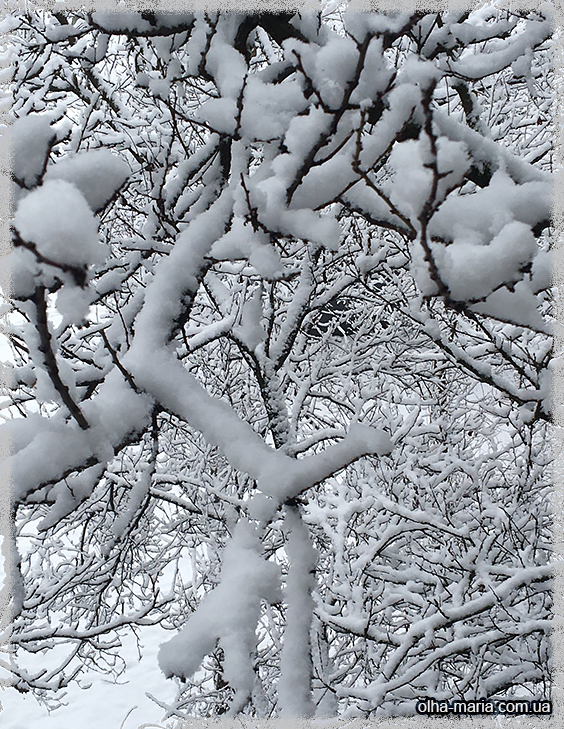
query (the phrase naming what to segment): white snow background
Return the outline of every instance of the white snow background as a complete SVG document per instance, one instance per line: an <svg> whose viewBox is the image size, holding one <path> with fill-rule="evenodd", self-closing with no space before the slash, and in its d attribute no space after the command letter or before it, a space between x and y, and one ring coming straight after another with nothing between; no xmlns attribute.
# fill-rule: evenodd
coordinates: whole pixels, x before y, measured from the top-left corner
<svg viewBox="0 0 564 729"><path fill-rule="evenodd" d="M0 701L4 709L0 714L0 726L4 729L136 729L144 724L166 725L162 722L164 711L145 695L146 690L162 700L174 700L176 689L174 683L166 680L158 666L157 655L160 644L170 638L172 634L157 626L143 628L141 642L143 646L143 659L139 661L134 637L130 636L124 640L122 655L129 667L116 684L98 674L91 674L86 678L93 683L90 689L83 690L75 686L68 689L65 699L67 705L50 713L31 696L18 693L15 689L6 689L0 692Z"/></svg>

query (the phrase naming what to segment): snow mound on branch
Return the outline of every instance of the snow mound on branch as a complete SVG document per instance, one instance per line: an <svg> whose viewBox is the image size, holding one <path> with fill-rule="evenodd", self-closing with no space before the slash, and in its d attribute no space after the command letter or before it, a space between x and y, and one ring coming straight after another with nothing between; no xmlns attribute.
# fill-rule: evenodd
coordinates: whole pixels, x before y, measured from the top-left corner
<svg viewBox="0 0 564 729"><path fill-rule="evenodd" d="M465 238L474 240L478 244L488 243L507 224L516 220L533 227L541 221L551 217L552 189L550 182L533 181L517 186L505 171L498 170L487 187L468 195L451 196L441 206L430 221L429 230L431 235L453 240Z"/></svg>
<svg viewBox="0 0 564 729"><path fill-rule="evenodd" d="M528 281L522 280L515 285L513 291L503 288L495 291L482 303L475 304L472 308L476 311L516 325L529 327L549 333L550 328L537 309L537 300L531 291L531 287Z"/></svg>
<svg viewBox="0 0 564 729"><path fill-rule="evenodd" d="M393 183L390 187L390 196L392 201L400 210L405 211L411 216L412 220L416 220L429 196L432 184L432 175L429 169L425 167L427 153L424 144L420 141L411 140L395 144L390 155L389 163L394 172L394 178Z"/></svg>
<svg viewBox="0 0 564 729"><path fill-rule="evenodd" d="M45 176L45 181L62 180L74 184L80 191L91 208L95 213L101 211L105 205L124 184L130 173L129 167L125 161L107 150L93 150L64 158L55 165L49 168Z"/></svg>
<svg viewBox="0 0 564 729"><path fill-rule="evenodd" d="M354 76L358 62L358 52L356 44L351 38L338 36L330 39L314 56L315 71L311 74L315 87L321 89L324 101L329 107L338 108L342 102L344 93L350 81Z"/></svg>
<svg viewBox="0 0 564 729"><path fill-rule="evenodd" d="M156 97L166 100L170 92L171 86L170 82L165 79L154 78L149 80L148 87L151 93Z"/></svg>
<svg viewBox="0 0 564 729"><path fill-rule="evenodd" d="M91 495L104 470L104 464L99 464L87 469L83 472L68 477L54 486L49 493L49 499L55 501L48 514L39 523L38 530L43 531L57 524L71 513L85 500Z"/></svg>
<svg viewBox="0 0 564 729"><path fill-rule="evenodd" d="M332 117L321 109L313 107L309 109L307 114L294 117L291 121L284 139L284 143L291 154L295 156L296 165L300 166L311 152L321 135L327 132L330 127Z"/></svg>
<svg viewBox="0 0 564 729"><path fill-rule="evenodd" d="M239 522L232 538L225 550L220 584L205 596L180 633L171 640L161 645L158 658L160 668L167 677L188 677L198 669L205 655L213 652L217 639L224 653L223 677L236 692L232 707L232 711L242 704L252 690L255 678L253 669L252 654L256 647L256 628L260 615L260 603L262 599L272 604L281 600L281 578L279 566L266 561L259 555L260 545L254 527L247 522Z"/></svg>
<svg viewBox="0 0 564 729"><path fill-rule="evenodd" d="M117 443L123 438L123 434L135 432L140 428L146 427L152 406L152 401L149 395L134 392L120 371L115 368L106 377L103 386L94 400L83 404L84 412L90 422L96 425L112 443Z"/></svg>
<svg viewBox="0 0 564 729"><path fill-rule="evenodd" d="M392 451L393 445L389 434L382 430L374 427L363 425L359 423L351 423L346 439L349 448L355 451L382 456L387 455Z"/></svg>
<svg viewBox="0 0 564 729"><path fill-rule="evenodd" d="M208 124L215 132L223 134L234 134L236 128L237 110L236 100L221 98L206 101L202 106L194 115L194 119Z"/></svg>
<svg viewBox="0 0 564 729"><path fill-rule="evenodd" d="M11 297L23 299L32 295L36 286L36 281L35 276L39 274L39 267L31 252L20 248L14 248L9 254L0 258L0 284L4 291L9 291Z"/></svg>
<svg viewBox="0 0 564 729"><path fill-rule="evenodd" d="M537 244L529 226L519 222L513 222L506 225L488 245L483 246L457 241L446 249L443 264L440 269L453 299L462 301L487 296L501 283L512 283L520 278L519 268L531 261L537 251Z"/></svg>
<svg viewBox="0 0 564 729"><path fill-rule="evenodd" d="M222 33L217 33L213 35L208 53L206 55L206 69L213 76L221 96L235 100L239 97L247 72L246 62L241 53L222 37Z"/></svg>
<svg viewBox="0 0 564 729"><path fill-rule="evenodd" d="M103 260L104 248L98 241L97 222L91 210L83 196L75 186L64 180L50 180L24 198L19 204L14 219L14 223L24 241L35 244L39 253L58 263L73 265L86 265Z"/></svg>
<svg viewBox="0 0 564 729"><path fill-rule="evenodd" d="M453 300L472 302L472 310L521 326L531 327L544 331L546 327L537 309L538 301L534 294L551 285L550 268L550 256L539 247L534 231L536 225L551 218L552 191L550 181L533 181L517 185L504 169L499 169L493 176L488 186L471 194L450 196L439 208L430 221L429 232L434 239L431 246L438 274ZM437 288L421 245L413 248L412 271L422 294L436 296ZM459 157L458 174L464 165L463 148L458 153L454 147L449 152L451 159L453 151Z"/></svg>
<svg viewBox="0 0 564 729"><path fill-rule="evenodd" d="M261 276L268 279L281 274L282 270L280 255L268 241L267 236L260 232L255 231L240 218L235 218L229 231L220 237L212 246L211 255L223 260L237 260L245 257Z"/></svg>
<svg viewBox="0 0 564 729"><path fill-rule="evenodd" d="M358 423L352 423L345 438L314 455L299 459L292 459L275 451L270 458L262 463L257 481L258 488L265 494L274 498L279 504L290 498L294 498L316 484L320 483L354 461L367 455L384 456L392 452L393 444L389 435L383 430Z"/></svg>
<svg viewBox="0 0 564 729"><path fill-rule="evenodd" d="M51 145L56 136L47 117L33 114L17 119L12 125L11 132L12 171L15 177L27 187L31 188L38 184L45 167Z"/></svg>
<svg viewBox="0 0 564 729"><path fill-rule="evenodd" d="M431 61L412 56L408 58L402 66L398 74L398 79L399 83L404 83L415 84L420 87L427 89L434 83L438 82L442 74L439 68Z"/></svg>
<svg viewBox="0 0 564 729"><path fill-rule="evenodd" d="M246 301L243 306L240 324L234 329L238 336L252 352L265 338L266 334L262 323L263 311L260 288L256 288L249 300Z"/></svg>
<svg viewBox="0 0 564 729"><path fill-rule="evenodd" d="M64 324L72 323L79 324L85 318L94 299L96 294L93 288L86 287L86 289L70 285L65 285L57 292L56 305L56 310L62 315Z"/></svg>
<svg viewBox="0 0 564 729"><path fill-rule="evenodd" d="M305 101L299 84L294 78L277 85L265 83L258 76L252 76L248 79L245 89L245 101L241 118L241 128L247 136L261 140L268 140L285 134L294 115L303 110L305 106Z"/></svg>

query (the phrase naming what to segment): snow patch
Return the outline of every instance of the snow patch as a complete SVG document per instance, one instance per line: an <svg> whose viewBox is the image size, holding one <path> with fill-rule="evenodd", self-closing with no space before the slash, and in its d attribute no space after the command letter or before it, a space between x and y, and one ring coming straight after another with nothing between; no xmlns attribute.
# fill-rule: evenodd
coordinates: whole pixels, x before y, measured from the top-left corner
<svg viewBox="0 0 564 729"><path fill-rule="evenodd" d="M50 180L29 194L20 202L14 218L15 225L24 240L35 244L39 253L59 263L73 265L86 265L103 260L105 247L98 242L97 221L83 196L73 184L63 180Z"/></svg>
<svg viewBox="0 0 564 729"><path fill-rule="evenodd" d="M45 181L54 180L62 180L74 184L80 191L90 207L95 212L99 212L121 187L127 179L130 173L129 167L125 161L107 150L94 150L71 156L65 157L49 168L45 176Z"/></svg>
<svg viewBox="0 0 564 729"><path fill-rule="evenodd" d="M29 188L33 187L38 184L45 168L51 144L56 136L48 118L42 115L30 114L15 121L11 128L12 170L16 178Z"/></svg>
<svg viewBox="0 0 564 729"><path fill-rule="evenodd" d="M260 544L254 527L244 520L237 524L233 537L226 546L219 585L205 596L180 633L171 640L161 645L158 658L160 668L166 676L189 677L198 669L205 656L213 651L218 640L224 654L223 677L235 691L231 712L235 713L243 705L253 688L255 679L252 656L257 644L256 628L260 615L260 608L262 599L271 604L281 601L281 578L279 566L264 560L260 554Z"/></svg>

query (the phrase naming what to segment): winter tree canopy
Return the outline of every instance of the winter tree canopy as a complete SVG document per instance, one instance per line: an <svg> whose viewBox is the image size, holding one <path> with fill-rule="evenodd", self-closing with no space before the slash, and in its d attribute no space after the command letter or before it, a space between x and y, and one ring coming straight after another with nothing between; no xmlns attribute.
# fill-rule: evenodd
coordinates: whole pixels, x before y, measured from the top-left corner
<svg viewBox="0 0 564 729"><path fill-rule="evenodd" d="M446 12L356 12L334 2L318 13L47 11L30 5L4 19L12 95L12 252L2 260L12 361L4 364L3 436L13 445L1 479L11 481L6 630L11 637L0 666L14 686L56 706L61 691L88 669L118 675L121 637L158 622L171 632L159 651L159 667L179 688L168 716L377 716L414 713L416 698L549 697L551 672L550 455L553 30L549 6L510 11L487 7ZM44 652L41 671L27 657Z"/></svg>

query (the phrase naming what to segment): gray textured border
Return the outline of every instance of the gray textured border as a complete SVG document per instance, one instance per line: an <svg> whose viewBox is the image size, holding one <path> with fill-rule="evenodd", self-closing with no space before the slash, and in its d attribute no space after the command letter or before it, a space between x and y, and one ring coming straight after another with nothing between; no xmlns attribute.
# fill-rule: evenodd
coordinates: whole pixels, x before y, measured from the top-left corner
<svg viewBox="0 0 564 729"><path fill-rule="evenodd" d="M553 471L555 484L553 505L555 554L557 559L555 595L556 599L553 640L553 657L556 671L553 694L554 712L551 717L524 716L518 717L435 718L419 716L368 720L343 718L316 720L258 720L245 717L228 720L196 719L184 721L170 720L161 725L151 723L137 724L135 729L259 729L400 729L411 727L442 727L498 729L517 727L532 729L563 726L564 722L564 618L563 610L564 580L564 383L560 362L564 351L564 304L560 296L556 304L559 325L556 329L555 377L553 384L556 418ZM554 205L556 262L554 269L554 283L564 285L564 173L561 168L564 164L564 5L557 0L547 3L536 0L499 0L499 7L530 8L552 4L558 43L556 63L559 70L555 115L557 134L557 157L559 168L555 183ZM250 10L313 10L321 5L318 0L187 0L149 0L142 2L124 0L120 7L127 10L154 9L180 10L193 9ZM416 8L432 11L473 7L486 3L461 0L350 0L350 7L359 11L411 9ZM9 174L8 134L0 137L0 257L9 251L8 219L9 215ZM37 0L36 6L66 10L82 8L117 9L119 0L62 0ZM0 484L0 535L6 535L10 527L8 484ZM0 0L0 20L8 8L25 7L25 0ZM5 124L9 116L0 89L0 124ZM0 459L9 454L10 444L5 438L0 443ZM108 727L108 729L134 729L126 717L121 728ZM6 608L0 602L0 622ZM0 50L7 40L0 38Z"/></svg>
<svg viewBox="0 0 564 729"><path fill-rule="evenodd" d="M0 84L0 130L0 258L7 254L10 249L9 227L10 205L10 193L9 174L11 166L9 147L9 137L4 126L9 122L10 100L6 91ZM0 565L7 557L8 543L5 537L9 532L10 527L9 504L9 493L10 483L0 483L0 537L2 541L0 549ZM0 638L1 640L4 623L8 618L8 604L9 596L6 591L0 591ZM3 435L0 441L0 462L9 455L11 446L10 440ZM0 280L0 295L9 296L9 282L4 281L2 276ZM4 50L6 43L6 39L0 36L0 51ZM0 20L4 18L7 10L3 5L0 9ZM2 372L0 369L0 392L3 388ZM0 327L4 318L0 315Z"/></svg>

